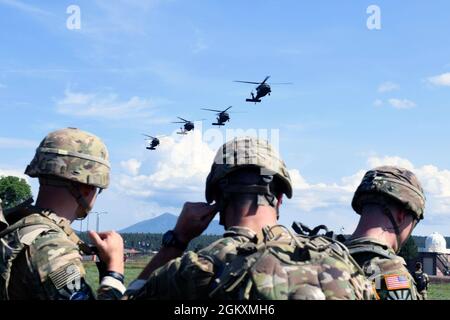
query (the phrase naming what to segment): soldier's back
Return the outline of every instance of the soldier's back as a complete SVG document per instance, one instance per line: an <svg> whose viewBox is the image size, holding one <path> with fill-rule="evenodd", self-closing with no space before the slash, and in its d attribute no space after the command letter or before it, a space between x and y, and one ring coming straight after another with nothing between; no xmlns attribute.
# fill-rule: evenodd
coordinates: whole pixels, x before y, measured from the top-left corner
<svg viewBox="0 0 450 320"><path fill-rule="evenodd" d="M371 299L370 287L361 270L353 260L344 246L336 241L320 236L313 237L295 236L281 226L266 229L266 236L264 241L258 244L248 243L237 248L237 254L233 261L227 264L221 275L216 280L216 289L210 294L212 298L222 299L245 300L296 300Z"/></svg>

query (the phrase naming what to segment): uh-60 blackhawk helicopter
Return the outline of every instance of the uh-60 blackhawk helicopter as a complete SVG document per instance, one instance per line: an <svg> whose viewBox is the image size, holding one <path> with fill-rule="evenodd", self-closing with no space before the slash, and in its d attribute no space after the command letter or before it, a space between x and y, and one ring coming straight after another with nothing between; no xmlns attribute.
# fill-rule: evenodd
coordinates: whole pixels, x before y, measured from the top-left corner
<svg viewBox="0 0 450 320"><path fill-rule="evenodd" d="M202 108L202 110L217 112L217 123L212 123L212 125L222 126L225 125L225 122L229 122L230 120L230 116L228 112L227 111L233 107L231 106L222 111L213 109Z"/></svg>
<svg viewBox="0 0 450 320"><path fill-rule="evenodd" d="M150 139L144 139L150 142L146 148L146 149L151 150L156 150L156 148L159 144L160 146L160 140L158 139L165 136L161 136L155 137L145 134L142 134L145 136L149 138Z"/></svg>
<svg viewBox="0 0 450 320"><path fill-rule="evenodd" d="M233 82L246 83L253 84L257 85L256 89L256 97L252 90L251 94L251 98L246 99L247 102L252 102L256 103L261 102L261 98L267 95L270 95L271 91L271 87L269 83L267 83L267 81L270 77L271 76L267 76L262 82L258 82L244 81L236 80ZM278 85L291 84L293 83L287 82L285 83L270 83L273 85Z"/></svg>
<svg viewBox="0 0 450 320"><path fill-rule="evenodd" d="M180 131L176 133L179 134L185 135L190 131L194 130L195 127L194 122L194 121L187 120L180 117L176 117L182 121L173 122L171 123L175 123L184 124L184 126L180 128ZM197 121L200 121L205 120L203 119L199 120Z"/></svg>

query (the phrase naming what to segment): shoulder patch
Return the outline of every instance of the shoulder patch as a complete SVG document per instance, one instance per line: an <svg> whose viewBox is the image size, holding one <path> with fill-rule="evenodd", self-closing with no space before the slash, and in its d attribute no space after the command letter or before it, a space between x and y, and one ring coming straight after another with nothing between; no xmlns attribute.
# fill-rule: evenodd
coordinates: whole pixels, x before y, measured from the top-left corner
<svg viewBox="0 0 450 320"><path fill-rule="evenodd" d="M64 287L67 287L71 289L80 290L80 283L82 275L79 267L75 264L70 263L63 267L50 273L49 277L52 282L57 290L58 290Z"/></svg>
<svg viewBox="0 0 450 320"><path fill-rule="evenodd" d="M391 274L387 275L384 275L384 279L386 284L386 286L389 291L396 290L404 289L408 289L412 286L410 286L410 282L407 276L403 274Z"/></svg>

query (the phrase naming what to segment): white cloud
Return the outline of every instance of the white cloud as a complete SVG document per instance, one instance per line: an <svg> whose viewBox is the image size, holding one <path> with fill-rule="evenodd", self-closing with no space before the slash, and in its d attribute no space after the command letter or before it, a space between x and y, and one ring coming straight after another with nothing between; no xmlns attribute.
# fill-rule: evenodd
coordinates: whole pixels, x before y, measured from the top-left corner
<svg viewBox="0 0 450 320"><path fill-rule="evenodd" d="M151 174L124 174L120 175L117 181L117 188L122 192L130 196L158 201L161 205L168 206L180 205L195 196L198 200L202 200L205 180L215 155L215 150L212 150L202 139L200 132L196 131L186 136L182 137L180 141L176 141L171 137L164 137L160 139L161 143L155 155L158 159ZM146 166L149 162L142 161L142 166L140 172L144 171ZM130 160L123 162L129 164ZM151 162L156 162L153 157ZM131 163L134 163L134 159L132 159Z"/></svg>
<svg viewBox="0 0 450 320"><path fill-rule="evenodd" d="M399 99L393 98L388 100L391 106L398 109L409 109L415 107L416 105L414 102L406 99Z"/></svg>
<svg viewBox="0 0 450 320"><path fill-rule="evenodd" d="M9 176L14 176L25 179L29 184L29 177L24 174L24 170L14 169L1 169L0 167L0 177Z"/></svg>
<svg viewBox="0 0 450 320"><path fill-rule="evenodd" d="M385 165L394 166L398 166L409 170L413 170L414 169L414 165L408 160L397 156L389 157L391 156L380 157L372 156L367 161L369 168L372 168L381 166Z"/></svg>
<svg viewBox="0 0 450 320"><path fill-rule="evenodd" d="M400 88L398 84L388 81L389 82L385 82L379 85L378 90L378 92L383 93L390 92L396 90L397 90Z"/></svg>
<svg viewBox="0 0 450 320"><path fill-rule="evenodd" d="M118 95L112 93L106 94L101 94L74 92L66 89L64 98L57 101L56 104L56 109L58 113L80 117L88 117L100 119L116 120L120 120L132 118L153 118L154 123L162 120L160 119L156 119L152 117L155 107L155 103L153 100L145 99L135 96L123 101L119 100Z"/></svg>
<svg viewBox="0 0 450 320"><path fill-rule="evenodd" d="M450 73L445 73L443 74L435 76L431 77L430 77L427 79L430 84L437 86L450 86Z"/></svg>
<svg viewBox="0 0 450 320"><path fill-rule="evenodd" d="M384 105L383 101L380 99L378 99L374 101L373 104L375 107L380 107Z"/></svg>
<svg viewBox="0 0 450 320"><path fill-rule="evenodd" d="M23 139L0 137L0 149L8 149L29 148L33 148L37 147L38 143L36 141Z"/></svg>
<svg viewBox="0 0 450 320"><path fill-rule="evenodd" d="M364 175L365 171L361 170L351 176L341 178L339 182L329 184L320 182L318 183L308 183L298 170L294 169L289 171L290 173L293 185L293 190L294 196L291 205L293 204L302 210L311 211L321 208L326 208L345 205L350 203L352 195L354 191Z"/></svg>
<svg viewBox="0 0 450 320"><path fill-rule="evenodd" d="M123 168L130 174L134 176L138 175L140 167L141 167L142 163L142 162L133 158L126 161L123 161L120 163L122 167Z"/></svg>

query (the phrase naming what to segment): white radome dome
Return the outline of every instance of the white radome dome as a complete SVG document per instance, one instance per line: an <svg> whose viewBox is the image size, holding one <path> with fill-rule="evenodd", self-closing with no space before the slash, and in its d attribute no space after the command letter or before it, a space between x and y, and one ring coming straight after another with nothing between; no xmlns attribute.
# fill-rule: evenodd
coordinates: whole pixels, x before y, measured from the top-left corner
<svg viewBox="0 0 450 320"><path fill-rule="evenodd" d="M425 251L428 252L432 252L445 253L447 252L446 245L446 241L444 237L440 234L434 231L431 235L426 238L425 245Z"/></svg>

